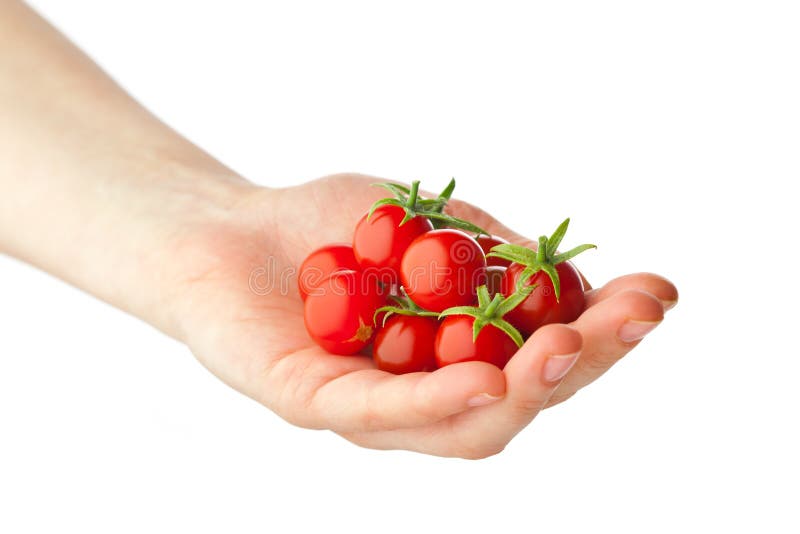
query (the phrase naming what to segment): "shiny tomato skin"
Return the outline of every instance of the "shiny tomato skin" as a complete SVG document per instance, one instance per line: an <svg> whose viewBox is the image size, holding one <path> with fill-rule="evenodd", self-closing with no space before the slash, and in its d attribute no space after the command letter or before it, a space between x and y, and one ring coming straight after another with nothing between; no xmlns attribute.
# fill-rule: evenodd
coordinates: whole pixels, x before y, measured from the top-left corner
<svg viewBox="0 0 800 534"><path fill-rule="evenodd" d="M432 317L394 315L387 320L384 326L379 329L373 345L373 358L378 368L382 370L397 374L435 370L434 343L439 325L439 321Z"/></svg>
<svg viewBox="0 0 800 534"><path fill-rule="evenodd" d="M541 326L552 323L568 323L574 321L584 310L585 302L583 282L576 268L569 262L564 262L556 265L556 270L559 276L561 293L558 301L555 296L555 292L549 276L545 272L540 271L533 275L526 284L537 284L532 294L503 318L519 329L523 336L528 336ZM507 296L514 292L518 280L525 267L519 264L514 263L507 270L502 281L502 293Z"/></svg>
<svg viewBox="0 0 800 534"><path fill-rule="evenodd" d="M503 279L507 270L504 266L487 266L485 282L484 282L491 297L499 293L502 293L502 289Z"/></svg>
<svg viewBox="0 0 800 534"><path fill-rule="evenodd" d="M502 244L508 244L509 242L503 238L495 235L488 236L484 235L479 235L476 240L486 255L490 252L492 247ZM486 257L487 266L493 266L508 267L511 263L510 261L502 258L492 257Z"/></svg>
<svg viewBox="0 0 800 534"><path fill-rule="evenodd" d="M302 299L305 300L309 293L334 272L344 270L360 270L360 267L354 255L352 246L348 244L337 244L325 245L311 252L302 263L298 273L298 288Z"/></svg>
<svg viewBox="0 0 800 534"><path fill-rule="evenodd" d="M401 282L409 297L418 305L430 311L439 312L454 306L470 305L476 302L476 288L486 277L486 258L478 243L470 236L460 231L449 229L440 229L425 233L411 243L403 256L400 268Z"/></svg>
<svg viewBox="0 0 800 534"><path fill-rule="evenodd" d="M360 271L340 271L333 274L324 281L306 298L304 306L304 320L307 331L313 340L331 354L347 355L357 353L371 342L375 333L373 317L376 310L387 302L374 280L369 280Z"/></svg>
<svg viewBox="0 0 800 534"><path fill-rule="evenodd" d="M475 342L472 342L474 317L465 315L455 315L444 318L438 330L435 342L435 354L437 365L441 367L456 363L470 361L484 361L493 364L502 369L516 352L518 348L515 342L503 331L490 324L485 326L480 332Z"/></svg>
<svg viewBox="0 0 800 534"><path fill-rule="evenodd" d="M355 256L362 269L377 271L379 276L388 278L387 282L391 284L398 280L398 271L403 254L412 241L421 235L433 229L431 222L426 218L418 216L409 220L401 226L401 222L405 216L405 210L397 206L388 205L378 207L368 219L366 213L355 227L353 242L353 248Z"/></svg>

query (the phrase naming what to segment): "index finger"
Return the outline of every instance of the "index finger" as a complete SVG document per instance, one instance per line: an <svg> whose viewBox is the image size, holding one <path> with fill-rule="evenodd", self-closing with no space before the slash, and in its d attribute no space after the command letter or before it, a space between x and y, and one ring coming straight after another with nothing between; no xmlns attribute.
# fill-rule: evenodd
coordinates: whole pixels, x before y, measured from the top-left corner
<svg viewBox="0 0 800 534"><path fill-rule="evenodd" d="M459 365L445 367L432 372L423 372L397 375L370 368L341 373L316 385L310 395L301 392L297 399L291 396L303 390L302 384L291 383L298 381L308 382L315 375L329 371L330 365L325 366L329 358L343 358L338 356L312 354L309 359L298 363L303 372L289 372L290 382L283 386L291 394L284 397L286 409L284 414L290 421L305 427L330 429L336 432L365 432L415 427L430 424L473 407L501 399L505 394L505 377L499 368L484 362L469 362Z"/></svg>

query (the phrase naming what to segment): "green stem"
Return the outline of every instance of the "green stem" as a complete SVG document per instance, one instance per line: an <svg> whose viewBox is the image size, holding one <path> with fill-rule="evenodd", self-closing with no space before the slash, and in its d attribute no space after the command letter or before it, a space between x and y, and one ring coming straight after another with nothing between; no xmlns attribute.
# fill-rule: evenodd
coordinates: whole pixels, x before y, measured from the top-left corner
<svg viewBox="0 0 800 534"><path fill-rule="evenodd" d="M536 261L540 264L544 263L547 259L547 236L540 236L538 243L538 248L536 257Z"/></svg>
<svg viewBox="0 0 800 534"><path fill-rule="evenodd" d="M490 319L493 317L498 307L503 300L503 296L500 294L496 294L484 311L485 316Z"/></svg>
<svg viewBox="0 0 800 534"><path fill-rule="evenodd" d="M448 184L438 197L439 203L435 210L435 212L442 213L444 207L449 200L454 190L456 182L454 178L452 178Z"/></svg>
<svg viewBox="0 0 800 534"><path fill-rule="evenodd" d="M413 210L416 206L418 198L418 190L421 181L417 180L412 182L410 191L406 205L406 207Z"/></svg>

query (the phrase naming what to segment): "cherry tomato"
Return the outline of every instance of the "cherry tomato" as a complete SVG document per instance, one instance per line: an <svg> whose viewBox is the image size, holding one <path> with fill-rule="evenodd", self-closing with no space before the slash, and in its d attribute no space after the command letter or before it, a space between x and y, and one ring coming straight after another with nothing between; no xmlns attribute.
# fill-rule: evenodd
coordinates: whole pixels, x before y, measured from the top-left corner
<svg viewBox="0 0 800 534"><path fill-rule="evenodd" d="M408 295L416 304L427 310L439 312L454 306L473 304L476 300L475 290L485 277L486 261L484 254L477 242L470 236L460 231L448 229L440 229L425 233L411 243L403 256L400 271L402 284Z"/></svg>
<svg viewBox="0 0 800 534"><path fill-rule="evenodd" d="M508 241L501 237L493 235L491 236L481 235L476 238L476 240L486 255L490 252L492 247L502 244L508 244ZM492 257L487 257L487 266L495 266L508 267L511 263L510 261L502 258Z"/></svg>
<svg viewBox="0 0 800 534"><path fill-rule="evenodd" d="M389 285L398 280L398 271L403 254L411 242L419 236L433 229L431 222L426 218L417 216L400 225L406 213L402 208L392 205L385 205L377 208L368 219L366 215L359 221L355 229L353 240L353 248L356 259L364 270L379 271L377 275Z"/></svg>
<svg viewBox="0 0 800 534"><path fill-rule="evenodd" d="M334 272L342 270L360 270L359 265L355 258L352 247L347 244L332 244L317 249L309 254L301 265L298 275L298 288L301 296L304 301L308 294Z"/></svg>
<svg viewBox="0 0 800 534"><path fill-rule="evenodd" d="M502 292L502 282L507 269L505 267L497 266L488 266L486 269L486 275L484 284L486 285L489 292L490 297Z"/></svg>
<svg viewBox="0 0 800 534"><path fill-rule="evenodd" d="M466 315L452 315L444 318L438 330L434 346L437 365L441 367L455 363L469 361L485 361L493 364L502 369L518 349L517 345L505 332L490 324L486 325L480 332L477 338L473 344L473 328L474 318Z"/></svg>
<svg viewBox="0 0 800 534"><path fill-rule="evenodd" d="M516 327L525 336L532 334L535 330L544 325L552 323L568 323L574 321L583 311L585 303L583 282L577 270L569 261L556 264L555 268L559 276L560 286L560 300L556 299L555 292L549 276L543 271L539 271L530 278L527 283L537 285L530 296L505 316L506 320ZM514 263L507 270L502 282L502 293L507 296L513 293L525 266Z"/></svg>
<svg viewBox="0 0 800 534"><path fill-rule="evenodd" d="M434 356L434 343L439 324L437 318L416 316L393 315L379 331L376 336L373 348L373 357L379 369L397 374L422 371L430 371L436 369L436 362Z"/></svg>
<svg viewBox="0 0 800 534"><path fill-rule="evenodd" d="M304 318L306 329L314 341L330 353L345 355L357 353L370 343L374 335L373 316L377 308L385 304L385 299L374 280L370 280L358 271L340 271L334 273L327 278L306 298L304 308Z"/></svg>

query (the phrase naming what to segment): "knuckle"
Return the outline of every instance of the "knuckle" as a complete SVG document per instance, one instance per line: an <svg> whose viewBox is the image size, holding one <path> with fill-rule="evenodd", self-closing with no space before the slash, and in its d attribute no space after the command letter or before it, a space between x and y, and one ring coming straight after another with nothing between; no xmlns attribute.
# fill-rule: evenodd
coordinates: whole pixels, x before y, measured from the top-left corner
<svg viewBox="0 0 800 534"><path fill-rule="evenodd" d="M580 369L587 374L592 375L602 374L621 358L620 354L613 352L605 352L601 353L596 353L586 358L581 358L578 363Z"/></svg>
<svg viewBox="0 0 800 534"><path fill-rule="evenodd" d="M567 400L573 396L574 392L569 393L555 394L549 399L544 408L548 408L554 406L563 402Z"/></svg>
<svg viewBox="0 0 800 534"><path fill-rule="evenodd" d="M515 401L511 407L511 417L514 422L518 424L522 423L526 423L533 419L543 407L545 401L538 399L522 399Z"/></svg>

